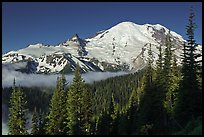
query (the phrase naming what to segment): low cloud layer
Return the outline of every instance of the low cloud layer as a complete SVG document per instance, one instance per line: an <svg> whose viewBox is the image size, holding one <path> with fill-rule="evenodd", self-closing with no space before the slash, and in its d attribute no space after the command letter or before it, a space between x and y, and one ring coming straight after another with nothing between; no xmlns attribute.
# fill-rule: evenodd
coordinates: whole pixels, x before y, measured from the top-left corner
<svg viewBox="0 0 204 137"><path fill-rule="evenodd" d="M56 85L56 81L59 74L46 75L44 74L31 74L21 73L21 72L10 69L3 68L2 71L2 87L8 87L12 86L14 78L15 78L17 87L18 85L27 87L36 86L40 87L45 86L45 87L54 86ZM82 74L82 76L87 83L92 83L93 81L97 81L106 79L108 78L127 74L127 72L87 72L89 73ZM73 74L68 74L70 75L65 75L66 79L70 84L73 78Z"/></svg>

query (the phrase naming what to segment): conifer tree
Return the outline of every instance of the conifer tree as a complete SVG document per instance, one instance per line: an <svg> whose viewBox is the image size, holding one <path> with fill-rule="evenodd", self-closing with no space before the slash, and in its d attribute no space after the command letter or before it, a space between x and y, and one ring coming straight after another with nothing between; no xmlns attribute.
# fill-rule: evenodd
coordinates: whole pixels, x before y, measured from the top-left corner
<svg viewBox="0 0 204 137"><path fill-rule="evenodd" d="M20 88L16 89L15 84L15 80L14 78L13 89L10 99L9 110L9 116L8 127L9 129L8 134L11 135L24 135L28 134L26 127L26 122L27 118L26 117L27 111L26 106L27 102L25 101L25 97L23 93Z"/></svg>
<svg viewBox="0 0 204 137"><path fill-rule="evenodd" d="M111 121L110 120L111 118L107 111L105 111L103 110L99 116L98 120L97 121L97 129L96 134L99 135L109 135L110 133L110 123Z"/></svg>
<svg viewBox="0 0 204 137"><path fill-rule="evenodd" d="M142 100L137 102L139 103L138 110L138 115L136 119L137 122L136 125L137 134L157 134L159 131L162 135L163 134L167 133L167 131L164 120L165 120L165 111L163 108L163 103L165 96L163 89L163 79L164 81L163 74L163 69L162 54L161 45L159 48L159 58L156 63L157 64L156 71L156 78L153 78L154 74L153 64L153 57L151 49L151 45L148 52L148 66L145 74L144 83L138 85L142 85L144 86L138 88L138 90L144 90L139 92L144 92L142 96L140 94L139 96Z"/></svg>
<svg viewBox="0 0 204 137"><path fill-rule="evenodd" d="M102 114L101 122L99 126L100 126L101 130L101 133L99 134L106 135L112 135L113 128L114 120L113 122L114 112L114 108L112 98L108 109L109 110L105 110ZM101 128L102 127L104 128Z"/></svg>
<svg viewBox="0 0 204 137"><path fill-rule="evenodd" d="M152 122L152 117L149 115L152 114L152 109L153 101L152 103L153 87L153 77L152 79L153 75L153 56L151 48L151 43L150 46L148 50L148 62L147 67L145 71L146 72L144 78L144 95L141 101L141 103L139 107L139 122L137 124L137 128L138 126L137 132L142 134L141 132L141 128L146 124L151 124Z"/></svg>
<svg viewBox="0 0 204 137"><path fill-rule="evenodd" d="M161 113L161 120L157 122L156 122L158 126L158 129L162 129L162 126L165 127L166 131L164 132L171 132L168 128L172 126L172 115L174 110L177 97L178 90L180 78L178 67L176 61L176 57L174 52L173 45L171 41L170 33L170 29L169 32L166 37L165 45L164 58L164 63L162 63L160 59L161 57L161 55L159 55L156 72L156 82L155 80L156 89L158 93L158 101L161 102L163 106L162 108L160 105ZM161 67L162 65L162 69ZM159 100L160 97L160 101Z"/></svg>
<svg viewBox="0 0 204 137"><path fill-rule="evenodd" d="M117 106L118 107L115 103L113 93L110 100L110 102L109 106L107 110L105 109L101 112L99 117L97 121L97 129L96 134L101 135L116 135L118 133L118 129L119 123L118 118L119 114L118 110Z"/></svg>
<svg viewBox="0 0 204 137"><path fill-rule="evenodd" d="M32 126L31 135L38 135L39 127L39 126L38 123L39 125L38 121L38 117L36 109L36 108L35 106L32 118Z"/></svg>
<svg viewBox="0 0 204 137"><path fill-rule="evenodd" d="M167 33L165 44L164 59L164 63L163 67L164 65L163 72L164 76L166 76L165 79L165 81L169 82L168 81L169 75L171 70L172 62L172 45L173 47L171 40L170 33L170 29L168 33L168 35Z"/></svg>
<svg viewBox="0 0 204 137"><path fill-rule="evenodd" d="M138 101L137 97L138 99L136 92L136 90L134 90L131 95L129 101L129 106L127 112L127 118L128 122L126 123L128 123L127 128L127 134L131 134L136 131L133 131L137 129L136 128L135 124L137 116L137 112L138 102L136 101Z"/></svg>
<svg viewBox="0 0 204 137"><path fill-rule="evenodd" d="M187 26L186 27L187 32L186 35L188 36L187 43L184 43L183 53L182 70L182 78L179 89L178 98L178 99L175 110L175 116L177 120L180 124L184 126L188 121L196 116L201 115L202 111L202 103L200 103L199 108L197 102L201 102L203 101L199 98L202 94L203 93L199 91L199 88L197 78L197 73L198 63L196 59L199 55L196 54L196 48L198 44L196 42L194 38L194 33L196 26L195 22L194 21L195 14L194 13L193 8L191 8Z"/></svg>
<svg viewBox="0 0 204 137"><path fill-rule="evenodd" d="M92 119L93 113L92 109L92 105L91 102L92 104L91 97L91 92L87 90L87 88L85 87L82 93L82 102L83 106L82 104L81 121L83 130L83 134L87 134L85 135L91 134L91 129Z"/></svg>
<svg viewBox="0 0 204 137"><path fill-rule="evenodd" d="M85 83L81 76L79 63L77 65L73 81L69 89L67 97L67 110L68 114L67 121L67 128L69 129L68 134L73 135L79 135L86 134L90 134L91 121L92 115L91 102L91 98L90 91L88 91L85 85Z"/></svg>
<svg viewBox="0 0 204 137"><path fill-rule="evenodd" d="M177 75L176 77L177 74L175 74L177 71L178 70L176 62L176 58L174 54L173 47L170 37L170 29L169 32L167 35L165 45L166 46L165 51L164 63L163 76L164 79L163 84L164 91L166 95L165 96L164 106L168 113L171 114L175 105L175 91L177 90L178 86L179 79Z"/></svg>
<svg viewBox="0 0 204 137"><path fill-rule="evenodd" d="M177 63L176 55L174 53L173 57L173 61L170 74L170 79L171 77L170 81L171 85L170 83L169 88L170 93L169 91L170 95L169 93L170 98L168 99L172 100L170 102L172 103L169 103L169 109L172 116L172 114L175 108L176 101L178 97L178 93L179 85L181 78L181 74L178 66Z"/></svg>
<svg viewBox="0 0 204 137"><path fill-rule="evenodd" d="M48 122L47 120L46 130L46 134L55 135L59 135L64 134L66 133L65 129L66 131L65 121L67 116L66 115L65 103L66 101L65 95L66 95L64 90L62 89L64 88L63 86L62 77L58 77L57 81L57 85L52 97L50 105L50 111L48 116L47 117Z"/></svg>
<svg viewBox="0 0 204 137"><path fill-rule="evenodd" d="M148 59L147 64L148 62L147 67L147 69L145 75L145 85L147 89L151 87L152 83L152 78L153 80L152 76L153 78L153 66L152 68L153 64L153 56L151 47L151 43L149 44L148 55Z"/></svg>
<svg viewBox="0 0 204 137"><path fill-rule="evenodd" d="M161 43L159 46L159 50L158 59L156 62L156 78L157 86L158 84L159 88L162 88L164 82L163 69L163 61L162 54L163 56L162 52L162 48L161 45L162 47Z"/></svg>
<svg viewBox="0 0 204 137"><path fill-rule="evenodd" d="M116 120L117 116L116 118L117 114L115 112L115 103L113 94L112 94L110 103L108 111L109 123L107 123L109 126L109 135L115 134L117 131L117 127L116 123L118 122Z"/></svg>

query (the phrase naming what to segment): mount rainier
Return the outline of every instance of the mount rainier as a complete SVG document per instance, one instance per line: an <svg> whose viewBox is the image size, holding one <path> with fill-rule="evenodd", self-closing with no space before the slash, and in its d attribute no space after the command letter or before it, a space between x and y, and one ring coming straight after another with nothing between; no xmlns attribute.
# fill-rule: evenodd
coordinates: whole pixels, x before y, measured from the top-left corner
<svg viewBox="0 0 204 137"><path fill-rule="evenodd" d="M135 71L142 68L146 65L147 55L147 49L150 43L152 44L152 48L154 59L154 63L156 62L158 51L158 47L161 43L163 49L165 48L164 46L165 38L169 30L165 27L158 24L154 25L148 24L140 25L130 22L122 22L111 28L103 31L98 32L95 36L86 39L82 39L76 34L68 40L57 45L50 45L40 44L30 45L26 48L15 51L11 51L7 53L2 55L2 67L13 68L18 71L29 73L42 73L46 74L63 72L66 73L70 73L74 71L77 63L80 65L82 72L95 71ZM177 58L179 63L181 62L182 46L185 41L180 35L173 31L171 31L170 34L175 49L175 54ZM202 55L202 47L200 44L198 47L198 52Z"/></svg>

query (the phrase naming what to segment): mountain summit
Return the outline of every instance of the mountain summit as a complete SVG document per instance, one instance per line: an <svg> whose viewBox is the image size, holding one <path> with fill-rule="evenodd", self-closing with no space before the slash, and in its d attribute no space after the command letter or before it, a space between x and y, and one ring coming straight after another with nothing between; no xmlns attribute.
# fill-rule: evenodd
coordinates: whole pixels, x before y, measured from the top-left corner
<svg viewBox="0 0 204 137"><path fill-rule="evenodd" d="M158 47L161 43L163 49L166 36L169 30L165 27L159 24L153 25L149 24L139 25L132 22L122 22L111 28L103 31L98 32L95 36L87 39L82 39L76 34L66 41L54 46L41 44L31 45L23 49L16 51L12 51L4 54L2 58L2 62L4 66L15 65L23 62L25 64L24 69L17 69L23 72L32 73L57 73L62 72L69 73L74 71L78 62L83 72L94 71L117 71L121 70L126 71L135 71L142 68L146 65L147 49L150 42L153 46L152 47L154 59L156 62L158 51ZM181 61L182 45L185 41L180 35L173 31L171 31L170 34L175 49L175 53L177 57L179 62ZM202 48L200 45L198 48L200 53L202 54Z"/></svg>

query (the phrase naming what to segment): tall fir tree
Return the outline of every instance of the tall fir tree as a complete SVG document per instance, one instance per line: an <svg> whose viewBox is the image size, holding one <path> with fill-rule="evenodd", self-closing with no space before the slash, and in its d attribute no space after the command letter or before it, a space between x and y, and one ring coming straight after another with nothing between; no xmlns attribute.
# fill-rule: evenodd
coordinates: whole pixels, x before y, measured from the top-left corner
<svg viewBox="0 0 204 137"><path fill-rule="evenodd" d="M27 108L26 110L27 101L25 100L25 96L21 89L20 88L16 89L15 84L15 80L14 78L13 89L10 99L9 109L9 113L8 130L9 130L8 133L10 135L27 135L28 133L26 127L26 123L27 117L26 119L27 113Z"/></svg>
<svg viewBox="0 0 204 137"><path fill-rule="evenodd" d="M173 110L173 106L175 105L175 95L174 93L176 89L178 86L178 82L177 77L175 73L177 68L176 59L174 55L173 45L172 44L170 34L170 29L169 32L167 35L165 45L165 54L164 61L163 78L164 78L163 85L164 89L163 89L166 95L165 94L164 106L168 113L171 114Z"/></svg>
<svg viewBox="0 0 204 137"><path fill-rule="evenodd" d="M163 65L164 67L163 62L163 56L162 58L163 55L162 50L162 46L160 43L159 48L158 60L156 62L156 79L155 77L158 86L160 87L158 88L162 88L163 86L164 81L163 70Z"/></svg>
<svg viewBox="0 0 204 137"><path fill-rule="evenodd" d="M196 42L194 37L194 33L196 26L194 19L195 15L192 6L190 9L190 13L187 26L186 27L187 32L186 35L188 36L187 43L184 43L183 53L182 70L182 79L180 83L179 91L178 96L178 100L176 104L175 112L175 116L180 125L185 126L186 123L193 118L199 115L202 115L202 99L199 97L202 96L202 92L199 89L197 77L198 61L197 63L196 58L200 55L196 54L196 48L198 44Z"/></svg>
<svg viewBox="0 0 204 137"><path fill-rule="evenodd" d="M163 74L163 62L161 46L159 48L159 58L156 63L157 64L156 68L156 72L153 68L153 57L151 49L151 45L148 52L148 66L144 78L144 83L140 84L144 88L138 88L138 90L144 90L139 92L143 92L142 96L141 93L139 96L142 100L137 102L139 103L138 110L138 114L136 128L136 134L165 134L169 131L166 128L167 124L165 123L166 113L163 107L163 103L165 96L165 94L163 88L164 79Z"/></svg>
<svg viewBox="0 0 204 137"><path fill-rule="evenodd" d="M157 92L158 92L158 101L160 97L160 101L158 102L162 103L163 107L160 106L162 117L161 115L161 119L159 122L155 122L158 124L156 125L162 125L157 129L162 129L162 126L166 128L167 130L164 132L171 132L169 128L172 126L172 114L174 110L175 104L177 98L177 94L178 90L180 77L176 61L176 57L174 51L175 49L173 44L172 43L170 35L170 29L166 37L165 44L165 48L163 62L162 64L161 57L162 59L161 53L161 49L159 49L160 53L159 55L159 59L157 60L156 79L155 83Z"/></svg>
<svg viewBox="0 0 204 137"><path fill-rule="evenodd" d="M148 52L148 56L147 60L148 58L147 64L148 62L146 71L145 76L145 85L146 89L150 88L152 84L153 78L153 58L154 58L152 53L152 49L151 46L152 46L150 42Z"/></svg>
<svg viewBox="0 0 204 137"><path fill-rule="evenodd" d="M57 85L52 97L50 105L50 111L48 116L47 117L46 130L46 134L53 135L61 135L66 134L66 127L65 123L66 119L67 116L65 115L67 114L66 111L66 95L64 90L62 78L64 77L58 77L57 81Z"/></svg>
<svg viewBox="0 0 204 137"><path fill-rule="evenodd" d="M168 89L169 93L167 93L167 97L169 98L168 103L168 107L167 107L172 117L175 108L176 102L177 98L178 100L178 95L179 85L181 78L181 73L177 64L177 61L176 56L177 55L173 54L173 60L171 69L170 73L169 77L170 75L169 90Z"/></svg>
<svg viewBox="0 0 204 137"><path fill-rule="evenodd" d="M117 123L116 119L117 117L116 116L118 115L114 112L116 112L115 108L116 108L114 99L113 92L112 94L109 107L108 110L109 120L109 124L108 122L109 126L109 135L116 134L117 132L117 127L116 123Z"/></svg>
<svg viewBox="0 0 204 137"><path fill-rule="evenodd" d="M148 56L147 67L145 71L146 72L144 76L144 94L141 100L141 102L138 109L139 121L137 124L137 133L142 134L144 134L142 130L143 126L147 125L152 124L152 117L150 116L152 113L152 96L153 92L152 88L153 80L153 56L151 48L151 43L148 50Z"/></svg>
<svg viewBox="0 0 204 137"><path fill-rule="evenodd" d="M168 35L167 33L165 44L164 59L163 72L165 76L166 76L165 81L168 80L170 71L171 71L172 61L172 45L173 47L171 40L170 33L170 29L168 33Z"/></svg>
<svg viewBox="0 0 204 137"><path fill-rule="evenodd" d="M91 127L93 120L92 122L93 112L92 107L91 92L87 90L87 88L85 87L81 95L82 95L82 105L83 103L81 110L82 110L81 117L83 132L83 134L87 135L92 134L91 131Z"/></svg>
<svg viewBox="0 0 204 137"><path fill-rule="evenodd" d="M127 112L127 121L128 119L127 124L127 134L133 134L134 132L134 135L136 130L137 114L137 110L139 102L138 103L139 99L138 101L139 96L138 98L139 95L137 94L138 92L137 90L133 90L132 94L131 95L129 100L129 104ZM138 89L139 91L139 86Z"/></svg>
<svg viewBox="0 0 204 137"><path fill-rule="evenodd" d="M118 131L119 122L118 120L119 116L118 107L115 102L114 99L114 98L113 94L112 94L109 105L108 109L104 109L101 113L97 121L97 129L96 134L99 135L117 135Z"/></svg>
<svg viewBox="0 0 204 137"><path fill-rule="evenodd" d="M67 97L67 111L68 115L67 120L67 128L69 129L68 134L73 135L79 135L86 134L90 134L91 120L92 116L91 101L91 97L90 93L87 89L84 81L81 76L80 67L78 63L77 65L72 83L70 86Z"/></svg>

